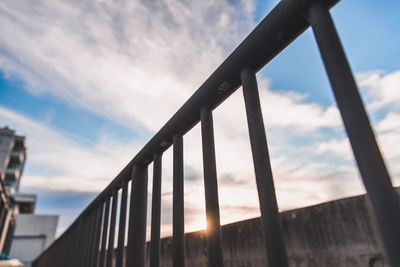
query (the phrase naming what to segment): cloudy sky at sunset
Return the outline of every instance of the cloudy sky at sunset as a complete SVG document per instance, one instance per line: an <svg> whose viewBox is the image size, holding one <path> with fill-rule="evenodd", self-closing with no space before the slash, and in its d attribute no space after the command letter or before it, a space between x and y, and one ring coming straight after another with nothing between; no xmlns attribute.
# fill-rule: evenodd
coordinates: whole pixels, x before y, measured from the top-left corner
<svg viewBox="0 0 400 267"><path fill-rule="evenodd" d="M60 214L59 233L65 229L91 201L102 190L195 91L279 1L223 0L196 1L184 0L92 0L28 1L2 0L0 6L0 126L7 125L27 137L28 157L20 191L38 193L37 214ZM307 31L258 74L260 94L280 210L302 207L364 192L328 81L311 30ZM342 0L331 11L390 172L395 185L400 185L400 68L399 1ZM214 112L219 194L222 224L260 215L256 190L242 93L240 88ZM184 137L185 157L185 215L186 231L205 228L204 198L200 130L198 125ZM167 235L171 232L172 180L172 153L168 150L163 157L162 234Z"/></svg>

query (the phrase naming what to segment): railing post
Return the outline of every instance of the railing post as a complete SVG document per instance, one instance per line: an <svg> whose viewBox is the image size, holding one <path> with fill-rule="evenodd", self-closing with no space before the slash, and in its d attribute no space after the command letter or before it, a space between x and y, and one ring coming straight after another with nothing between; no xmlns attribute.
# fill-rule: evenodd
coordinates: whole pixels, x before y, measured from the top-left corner
<svg viewBox="0 0 400 267"><path fill-rule="evenodd" d="M116 259L116 267L122 267L123 265L124 256L125 242L126 219L127 203L127 202L128 181L123 179L122 185L122 189L121 200L120 209L118 239L118 243Z"/></svg>
<svg viewBox="0 0 400 267"><path fill-rule="evenodd" d="M91 263L92 250L93 246L94 232L94 228L96 217L96 215L95 208L93 207L90 212L91 216L89 230L88 246L88 250L86 256L85 266L91 267L90 263ZM54 248L57 250L57 247Z"/></svg>
<svg viewBox="0 0 400 267"><path fill-rule="evenodd" d="M83 241L82 235L84 230L83 228L84 226L83 219L82 217L78 219L78 220L76 228L76 233L74 237L75 248L76 246L73 262L73 266L80 266L80 260L82 257L81 255L83 248L82 246L84 242Z"/></svg>
<svg viewBox="0 0 400 267"><path fill-rule="evenodd" d="M87 266L93 267L94 252L96 235L96 229L98 213L98 208L96 205L92 210L93 217L91 225L90 234L90 240L88 256L88 261Z"/></svg>
<svg viewBox="0 0 400 267"><path fill-rule="evenodd" d="M80 241L81 239L82 244L81 245L81 249L79 253L78 265L76 266L80 267L84 267L84 262L86 251L88 240L88 228L89 218L88 214L84 214L86 215L81 216L82 223Z"/></svg>
<svg viewBox="0 0 400 267"><path fill-rule="evenodd" d="M267 257L268 266L275 267L286 267L288 264L283 235L282 233L272 173L266 137L261 108L256 77L254 71L246 67L241 73L241 78L245 103L252 154L259 199Z"/></svg>
<svg viewBox="0 0 400 267"><path fill-rule="evenodd" d="M119 216L118 236L118 240L117 255L114 257L116 258L115 262L115 266L117 267L121 267L123 266L125 250L125 236L126 214L126 206L128 195L128 181L123 179L122 184L121 202Z"/></svg>
<svg viewBox="0 0 400 267"><path fill-rule="evenodd" d="M93 208L94 219L93 223L92 236L92 241L90 249L89 261L89 265L87 265L91 267L95 265L96 249L99 250L98 249L98 242L97 244L98 237L99 232L98 228L100 224L100 207L101 206L97 205ZM97 245L97 249L96 247L96 243Z"/></svg>
<svg viewBox="0 0 400 267"><path fill-rule="evenodd" d="M379 149L371 126L343 49L328 9L323 3L316 3L310 8L309 15L309 19L332 87L353 152L358 165L359 170L374 211L387 255L392 266L400 266L400 200L393 188L390 177Z"/></svg>
<svg viewBox="0 0 400 267"><path fill-rule="evenodd" d="M95 218L95 215L93 210L94 209L90 210L88 218L87 235L87 240L85 252L83 260L83 266L89 266L90 262L91 249L92 245L93 235L92 236L93 231L93 227Z"/></svg>
<svg viewBox="0 0 400 267"><path fill-rule="evenodd" d="M127 255L127 260L126 267L145 267L145 256L146 234L147 205L147 198L148 194L147 190L148 184L148 167L137 165L133 167L133 171L131 189L130 209L129 220L128 238Z"/></svg>
<svg viewBox="0 0 400 267"><path fill-rule="evenodd" d="M94 267L98 267L99 262L100 242L101 235L102 231L102 225L104 209L104 205L103 201L100 201L98 208L98 214L96 222L96 227L95 225L96 233L94 246L93 265Z"/></svg>
<svg viewBox="0 0 400 267"><path fill-rule="evenodd" d="M184 244L184 174L183 151L183 139L182 135L175 135L173 138L173 267L185 267Z"/></svg>
<svg viewBox="0 0 400 267"><path fill-rule="evenodd" d="M87 266L93 266L91 265L94 243L94 238L95 232L96 218L97 214L96 213L96 209L97 208L93 207L91 213L92 213L92 217L91 224L89 231L90 231L89 242L87 258Z"/></svg>
<svg viewBox="0 0 400 267"><path fill-rule="evenodd" d="M110 226L108 242L107 256L106 263L106 267L112 267L113 265L114 248L115 232L116 219L118 199L118 189L114 189L113 193L112 204L111 217L110 222Z"/></svg>
<svg viewBox="0 0 400 267"><path fill-rule="evenodd" d="M218 195L218 190L216 166L215 152L214 137L212 113L208 107L203 107L201 110L201 129L202 137L203 159L204 184L205 188L205 201L206 207L207 229L207 242L208 264L209 267L223 267L223 254L221 240L221 232Z"/></svg>
<svg viewBox="0 0 400 267"><path fill-rule="evenodd" d="M162 157L161 153L154 153L153 158L153 179L152 202L151 229L150 257L150 267L159 267L160 263L160 230L161 224L160 226L161 216L161 190L162 168Z"/></svg>
<svg viewBox="0 0 400 267"><path fill-rule="evenodd" d="M102 267L104 267L105 263L106 250L108 231L109 220L110 208L110 196L106 196L105 205L105 211L103 219L103 228L101 245L100 254L99 266Z"/></svg>

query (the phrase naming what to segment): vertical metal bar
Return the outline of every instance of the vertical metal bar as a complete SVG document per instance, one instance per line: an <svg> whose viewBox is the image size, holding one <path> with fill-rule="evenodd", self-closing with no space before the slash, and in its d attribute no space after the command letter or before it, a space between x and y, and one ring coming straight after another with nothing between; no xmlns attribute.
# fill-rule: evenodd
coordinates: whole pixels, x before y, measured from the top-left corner
<svg viewBox="0 0 400 267"><path fill-rule="evenodd" d="M84 262L83 260L86 252L87 236L87 231L88 217L87 215L83 215L80 220L82 221L82 224L80 240L82 244L79 246L81 246L81 250L79 252L78 267L80 267L84 266Z"/></svg>
<svg viewBox="0 0 400 267"><path fill-rule="evenodd" d="M100 242L102 230L102 225L104 209L104 202L102 201L100 201L98 209L98 218L96 222L96 234L94 246L93 265L94 267L98 267L99 259L100 246Z"/></svg>
<svg viewBox="0 0 400 267"><path fill-rule="evenodd" d="M118 230L118 243L116 259L116 267L122 267L123 265L124 254L125 242L126 219L127 203L127 193L128 181L124 179L122 186L121 202L120 207L119 232Z"/></svg>
<svg viewBox="0 0 400 267"><path fill-rule="evenodd" d="M207 229L207 237L208 267L223 267L223 254L221 240L221 232L219 208L218 193L217 174L216 170L215 147L214 143L213 120L212 113L208 107L203 107L201 110L201 129L202 137L203 159L204 184L205 188L205 201L206 207Z"/></svg>
<svg viewBox="0 0 400 267"><path fill-rule="evenodd" d="M184 174L183 151L183 139L182 135L175 135L173 138L173 267L184 267L185 263L184 250Z"/></svg>
<svg viewBox="0 0 400 267"><path fill-rule="evenodd" d="M151 229L150 255L150 267L159 267L160 263L160 230L161 224L160 226L161 214L161 190L162 168L162 155L159 153L154 153L153 158L153 179L152 202Z"/></svg>
<svg viewBox="0 0 400 267"><path fill-rule="evenodd" d="M62 242L57 242L57 243L54 247L54 251L53 256L55 256L53 261L53 265L55 262L57 265L61 265L61 267L62 267L66 266L64 265L63 256L64 256L61 252L62 246L63 248L63 243L66 239L64 235L62 239L59 240Z"/></svg>
<svg viewBox="0 0 400 267"><path fill-rule="evenodd" d="M268 266L276 266L283 267L288 266L287 256L280 222L270 161L265 131L260 102L256 77L254 71L246 67L241 73L241 78L247 117L250 140L254 166L262 219L266 249Z"/></svg>
<svg viewBox="0 0 400 267"><path fill-rule="evenodd" d="M87 251L87 247L89 242L89 232L90 218L89 214L87 214L83 216L84 222L84 230L82 234L82 238L84 243L83 246L82 256L80 260L80 267L86 267L85 264L86 255Z"/></svg>
<svg viewBox="0 0 400 267"><path fill-rule="evenodd" d="M101 244L99 265L100 267L104 267L105 263L106 249L108 229L109 220L110 206L110 196L107 196L105 205L105 211L103 223L103 227L102 240Z"/></svg>
<svg viewBox="0 0 400 267"><path fill-rule="evenodd" d="M68 249L68 245L69 235L70 231L68 231L66 235L62 235L64 236L58 241L60 242L55 243L55 251L56 251L55 255L57 255L57 260L55 261L58 265L58 266L62 267L66 266L67 262L66 258L64 253L61 253L66 249Z"/></svg>
<svg viewBox="0 0 400 267"><path fill-rule="evenodd" d="M127 262L126 267L145 267L145 256L146 234L147 205L148 170L148 166L136 166L133 167L133 172L131 186L130 212L129 217L128 241L127 252Z"/></svg>
<svg viewBox="0 0 400 267"><path fill-rule="evenodd" d="M72 243L73 231L74 228L70 229L70 230L67 236L66 235L66 240L64 241L62 246L59 246L59 250L60 249L63 256L63 257L62 261L64 262L64 266L72 266L72 256L75 248ZM69 258L67 254L68 253L62 253L67 250L69 250L71 254Z"/></svg>
<svg viewBox="0 0 400 267"><path fill-rule="evenodd" d="M97 211L97 206L95 206L92 208L93 220L92 218L92 223L90 229L90 242L88 255L87 266L92 266L92 262L93 256L94 245L96 229Z"/></svg>
<svg viewBox="0 0 400 267"><path fill-rule="evenodd" d="M83 230L83 222L82 218L80 218L77 224L75 231L76 232L74 238L74 244L76 248L75 252L73 256L73 266L79 266L80 262L81 255L83 242L82 238Z"/></svg>
<svg viewBox="0 0 400 267"><path fill-rule="evenodd" d="M98 207L97 205L93 207L93 221L91 229L91 243L89 248L88 265L88 266L92 267L93 265L94 254L95 246L96 233L97 229L96 228L98 217Z"/></svg>
<svg viewBox="0 0 400 267"><path fill-rule="evenodd" d="M114 252L114 246L115 232L116 218L118 199L118 189L114 189L113 193L112 206L111 215L110 226L108 244L107 256L106 263L106 267L112 267Z"/></svg>
<svg viewBox="0 0 400 267"><path fill-rule="evenodd" d="M69 258L67 254L68 253L61 253L63 254L63 258L64 266L73 266L72 262L73 260L73 255L75 247L73 244L73 240L74 231L73 231L75 227L73 227L72 230L70 230L67 236L67 240L64 243L63 247L60 248L62 252L64 252L69 249L70 253Z"/></svg>
<svg viewBox="0 0 400 267"><path fill-rule="evenodd" d="M90 235L90 243L88 257L88 262L87 266L91 267L93 266L94 252L95 248L96 230L96 226L98 218L98 205L94 206L92 210L93 215L92 226L91 224Z"/></svg>
<svg viewBox="0 0 400 267"><path fill-rule="evenodd" d="M88 218L87 232L86 239L87 239L84 257L83 260L83 266L87 267L88 265L89 267L89 262L92 240L92 233L94 217L94 213L92 209L89 213Z"/></svg>
<svg viewBox="0 0 400 267"><path fill-rule="evenodd" d="M71 253L68 258L68 255L65 255L67 262L66 266L77 266L76 263L76 259L78 250L78 245L76 237L77 236L77 232L79 225L77 224L73 226L72 230L69 235L69 240L67 246L71 252Z"/></svg>
<svg viewBox="0 0 400 267"><path fill-rule="evenodd" d="M400 200L393 188L390 177L379 149L367 115L338 35L328 9L323 3L316 3L310 9L309 18L331 85L333 91L343 120L346 131L350 141L357 164L367 192L371 201L387 254L392 266L400 266L400 255L399 251L400 245Z"/></svg>
<svg viewBox="0 0 400 267"><path fill-rule="evenodd" d="M73 251L73 247L71 245L70 247L71 231L72 230L70 227L68 230L67 228L67 233L62 241L57 243L57 249L61 256L58 260L59 261L58 266L62 267L71 266L70 262L71 258L72 257L67 257L67 253L63 253L63 251L69 250L72 255Z"/></svg>
<svg viewBox="0 0 400 267"><path fill-rule="evenodd" d="M56 243L54 247L54 251L53 256L55 260L53 260L53 264L56 263L59 265L62 265L59 267L64 267L63 264L64 266L62 259L63 261L63 256L60 250L60 246L61 248L62 246L63 241L65 241L65 236L64 236L59 240L60 241ZM60 262L56 262L59 260L60 260ZM60 263L62 264L59 264Z"/></svg>
<svg viewBox="0 0 400 267"><path fill-rule="evenodd" d="M60 258L59 257L59 254L57 250L57 247L55 246L52 247L52 252L49 258L50 266L55 265L56 265L56 259Z"/></svg>

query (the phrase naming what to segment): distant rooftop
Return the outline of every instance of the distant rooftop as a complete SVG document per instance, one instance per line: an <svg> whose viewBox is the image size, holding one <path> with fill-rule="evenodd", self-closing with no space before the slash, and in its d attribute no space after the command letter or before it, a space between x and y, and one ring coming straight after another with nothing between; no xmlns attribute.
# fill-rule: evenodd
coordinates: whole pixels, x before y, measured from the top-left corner
<svg viewBox="0 0 400 267"><path fill-rule="evenodd" d="M15 130L10 129L8 126L4 126L6 127L0 128L0 133L3 135L15 135Z"/></svg>

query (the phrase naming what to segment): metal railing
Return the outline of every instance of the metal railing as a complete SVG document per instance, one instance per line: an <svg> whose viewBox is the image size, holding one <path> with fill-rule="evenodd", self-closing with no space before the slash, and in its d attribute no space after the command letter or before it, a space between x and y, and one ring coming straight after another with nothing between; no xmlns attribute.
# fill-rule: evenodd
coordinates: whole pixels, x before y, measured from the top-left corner
<svg viewBox="0 0 400 267"><path fill-rule="evenodd" d="M288 267L288 260L280 224L273 180L255 73L263 67L310 26L312 27L359 169L371 202L387 256L392 266L400 266L400 217L400 204L381 155L351 71L329 12L337 0L282 0L262 21L156 134L105 189L55 242L35 260L34 267L53 266L112 266L115 258L115 266L120 267L126 260L126 267L145 267L146 219L148 175L148 165L153 161L153 182L150 257L150 267L158 267L160 260L160 249L161 165L163 152L173 146L173 267L184 267L184 211L183 136L199 122L201 123L207 228L208 266L223 266L223 255L221 247L221 239L212 111L242 85L260 206L268 266ZM127 187L131 179L131 196L129 202L129 215L127 213L128 198ZM118 203L120 203L119 228L116 227ZM126 216L129 216L127 232L125 226ZM118 228L118 240L113 239ZM123 248L127 234L127 247ZM118 191L122 190L120 202ZM114 251L114 241L118 244Z"/></svg>

